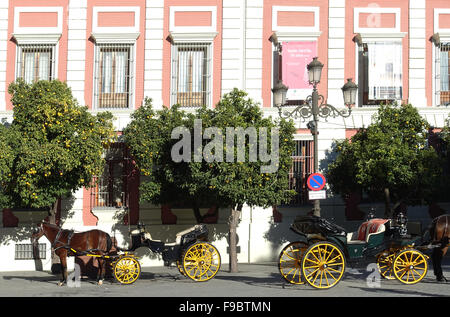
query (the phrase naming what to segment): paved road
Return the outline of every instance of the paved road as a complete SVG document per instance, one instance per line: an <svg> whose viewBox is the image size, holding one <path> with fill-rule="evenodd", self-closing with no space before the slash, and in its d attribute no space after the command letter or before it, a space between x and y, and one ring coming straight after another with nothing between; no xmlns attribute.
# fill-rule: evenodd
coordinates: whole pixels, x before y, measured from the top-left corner
<svg viewBox="0 0 450 317"><path fill-rule="evenodd" d="M93 280L82 279L79 287L56 286L59 277L46 272L10 272L0 273L0 296L17 297L122 297L185 297L269 297L398 297L423 296L427 297L450 296L450 283L437 283L430 267L426 277L419 283L415 285L405 285L395 280L381 280L379 285L369 285L366 280L373 271L368 272L364 269L356 270L348 267L342 280L334 287L328 290L316 290L307 285L292 285L284 283L280 276L276 263L262 263L258 264L239 264L239 273L227 273L228 264L223 264L221 269L214 279L203 283L196 283L180 275L176 268L158 267L143 268L140 278L133 285L122 285L112 280L106 280L102 286L98 286ZM450 279L450 258L446 257L443 264L444 274Z"/></svg>

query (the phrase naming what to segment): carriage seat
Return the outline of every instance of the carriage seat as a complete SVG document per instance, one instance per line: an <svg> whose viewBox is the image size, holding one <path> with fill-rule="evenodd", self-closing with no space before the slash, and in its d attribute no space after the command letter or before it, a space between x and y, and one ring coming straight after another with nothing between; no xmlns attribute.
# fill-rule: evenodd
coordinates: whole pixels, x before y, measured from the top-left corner
<svg viewBox="0 0 450 317"><path fill-rule="evenodd" d="M352 232L347 234L347 243L352 244L361 244L368 243L371 236L379 234L386 231L385 223L389 221L386 219L372 219L362 223L356 232Z"/></svg>
<svg viewBox="0 0 450 317"><path fill-rule="evenodd" d="M144 240L149 240L155 242L161 242L161 240L153 240L151 234L148 232L147 231L143 232L139 229L134 229L136 230L132 230L131 233L132 237L134 235L139 235L143 233L143 236Z"/></svg>
<svg viewBox="0 0 450 317"><path fill-rule="evenodd" d="M181 240L184 235L201 227L201 225L196 225L189 228L179 232L176 235L176 241L172 243L165 243L166 246L172 246L179 245L181 244Z"/></svg>

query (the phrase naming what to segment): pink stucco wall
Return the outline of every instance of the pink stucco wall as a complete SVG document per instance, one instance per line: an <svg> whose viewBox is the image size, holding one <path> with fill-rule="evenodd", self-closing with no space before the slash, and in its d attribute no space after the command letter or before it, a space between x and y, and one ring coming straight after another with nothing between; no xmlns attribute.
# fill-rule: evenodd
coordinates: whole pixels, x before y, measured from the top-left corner
<svg viewBox="0 0 450 317"><path fill-rule="evenodd" d="M314 19L315 15L314 12L296 12L282 11L278 11L277 18L278 26L282 26L307 27L314 26Z"/></svg>
<svg viewBox="0 0 450 317"><path fill-rule="evenodd" d="M217 10L217 30L218 34L215 38L213 44L214 49L213 54L213 80L212 87L213 105L217 104L221 97L222 61L222 1L218 0L194 0L188 2L184 0L165 0L164 17L164 24L163 31L164 35L163 48L163 72L162 91L163 89L162 97L164 106L170 107L171 62L171 43L167 40L169 36L170 10L170 6L216 6ZM202 21L201 24L197 24L194 26L204 26Z"/></svg>
<svg viewBox="0 0 450 317"><path fill-rule="evenodd" d="M14 25L14 11L15 7L62 7L63 11L62 34L58 46L58 71L57 78L60 80L65 81L67 72L67 57L68 25L67 21L68 17L68 4L69 0L9 0L8 17L8 33L7 52L6 79L6 92L5 96L6 110L12 110L12 105L10 101L11 96L7 93L9 84L15 80L16 54L16 50L17 46L13 39ZM54 27L54 14L50 14L51 18L47 22L40 18L34 21L29 17L35 17L35 14L26 14L22 13L20 16L24 17L24 21L20 21L24 27L29 26L37 27L48 26ZM44 14L43 17L48 16L48 14Z"/></svg>
<svg viewBox="0 0 450 317"><path fill-rule="evenodd" d="M271 107L272 71L273 66L272 49L272 44L269 39L273 33L272 26L272 6L305 6L320 7L319 17L320 16L319 26L322 33L318 39L318 58L324 65L321 81L318 86L318 89L323 96L327 99L328 76L327 71L328 49L328 0L318 0L314 1L308 0L264 0L263 17L263 28L262 79L262 93L263 107Z"/></svg>
<svg viewBox="0 0 450 317"><path fill-rule="evenodd" d="M118 0L113 2L109 0L88 0L87 19L87 25L86 38L87 40L86 50L85 89L85 104L92 110L93 86L94 49L95 43L89 39L92 33L93 13L93 6L104 6L108 7L115 6L136 6L140 7L140 14L139 29L140 35L136 41L135 80L136 84L134 93L135 97L134 104L137 109L142 103L144 96L144 89L143 85L144 81L144 58L145 36L145 30L146 0ZM125 21L127 24L131 22L129 19L129 12L124 13L118 13L118 17L124 14L128 17ZM108 26L121 26L117 24L111 25L111 22L107 22L103 21L102 23L108 23ZM133 26L134 24L134 13L133 15ZM116 21L118 23L124 23Z"/></svg>
<svg viewBox="0 0 450 317"><path fill-rule="evenodd" d="M373 6L374 0L346 0L346 16L345 25L346 29L345 40L345 78L356 78L356 68L355 64L356 60L355 51L355 45L357 45L353 40L356 34L354 32L354 7L368 7ZM379 7L386 8L400 8L401 15L400 28L400 32L409 32L409 0L384 0L375 2ZM407 102L409 95L409 37L407 33L402 41L403 59L403 101ZM386 25L391 24L387 18L385 20Z"/></svg>
<svg viewBox="0 0 450 317"><path fill-rule="evenodd" d="M19 15L19 27L57 27L58 23L58 12L21 12Z"/></svg>
<svg viewBox="0 0 450 317"><path fill-rule="evenodd" d="M174 24L176 26L211 26L212 24L212 16L211 12L205 11L190 11L188 12L175 12L174 19L175 19Z"/></svg>
<svg viewBox="0 0 450 317"><path fill-rule="evenodd" d="M396 14L392 13L382 13L379 15L380 19L379 27L382 28L395 28L396 26ZM365 28L366 27L370 27L370 25L368 25L368 21L370 21L370 16L373 14L369 13L360 13L359 20L359 27Z"/></svg>
<svg viewBox="0 0 450 317"><path fill-rule="evenodd" d="M98 15L98 26L101 27L130 27L134 26L135 22L135 13L133 12L99 12Z"/></svg>

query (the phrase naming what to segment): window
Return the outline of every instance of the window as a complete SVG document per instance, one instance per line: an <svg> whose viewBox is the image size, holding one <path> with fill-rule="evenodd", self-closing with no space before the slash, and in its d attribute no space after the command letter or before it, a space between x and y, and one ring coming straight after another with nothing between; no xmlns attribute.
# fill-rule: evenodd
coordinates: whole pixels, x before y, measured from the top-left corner
<svg viewBox="0 0 450 317"><path fill-rule="evenodd" d="M34 254L33 248L33 244L16 244L15 247L15 260L31 260L35 259ZM44 243L40 243L37 248L36 253L38 253L38 257L36 259L46 259L46 244Z"/></svg>
<svg viewBox="0 0 450 317"><path fill-rule="evenodd" d="M96 52L95 67L96 65L95 78L94 101L96 109L121 108L130 108L132 92L133 56L133 45L125 44L98 44L96 47Z"/></svg>
<svg viewBox="0 0 450 317"><path fill-rule="evenodd" d="M18 50L16 74L16 78L23 78L28 84L38 80L50 80L54 79L55 67L55 45L45 44L40 44L38 45L35 44L31 45L19 45Z"/></svg>
<svg viewBox="0 0 450 317"><path fill-rule="evenodd" d="M185 107L208 106L210 103L211 87L210 65L211 61L210 54L210 44L202 43L181 43L173 45L172 74L172 104L178 104Z"/></svg>
<svg viewBox="0 0 450 317"><path fill-rule="evenodd" d="M94 207L114 207L119 208L124 207L128 207L127 175L128 151L124 144L124 143L113 143L110 148L104 152L106 164L103 172L95 186L91 191L92 205Z"/></svg>
<svg viewBox="0 0 450 317"><path fill-rule="evenodd" d="M359 70L358 81L359 93L359 105L378 105L383 102L386 103L402 99L402 44L400 41L373 41L375 42L361 43L358 48L358 72Z"/></svg>
<svg viewBox="0 0 450 317"><path fill-rule="evenodd" d="M308 192L306 184L307 177L314 172L314 156L313 141L309 140L296 140L295 150L292 156L293 160L291 169L289 173L289 189L294 190L298 193L292 200L289 204L293 206L298 205L306 204L308 201Z"/></svg>
<svg viewBox="0 0 450 317"><path fill-rule="evenodd" d="M436 70L437 76L436 76L437 96L436 105L446 105L450 104L450 90L449 86L450 72L450 64L449 62L450 58L449 54L450 50L450 43L440 43L436 48L436 61L438 66Z"/></svg>

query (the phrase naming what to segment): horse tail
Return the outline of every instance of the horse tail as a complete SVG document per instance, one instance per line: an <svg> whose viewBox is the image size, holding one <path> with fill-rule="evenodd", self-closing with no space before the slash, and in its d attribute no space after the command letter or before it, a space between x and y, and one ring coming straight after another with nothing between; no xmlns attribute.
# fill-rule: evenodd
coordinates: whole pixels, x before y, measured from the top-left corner
<svg viewBox="0 0 450 317"><path fill-rule="evenodd" d="M107 254L111 249L113 244L112 241L112 240L109 234L106 233L106 250Z"/></svg>

